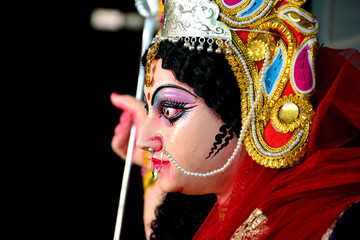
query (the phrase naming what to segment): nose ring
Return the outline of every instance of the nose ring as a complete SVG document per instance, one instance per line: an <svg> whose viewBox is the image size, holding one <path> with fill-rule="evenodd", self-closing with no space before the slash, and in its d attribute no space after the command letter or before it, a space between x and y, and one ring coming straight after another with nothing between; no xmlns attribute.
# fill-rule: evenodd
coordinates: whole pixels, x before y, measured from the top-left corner
<svg viewBox="0 0 360 240"><path fill-rule="evenodd" d="M150 162L153 156L154 150L154 149L150 147L148 150L150 154L149 157Z"/></svg>
<svg viewBox="0 0 360 240"><path fill-rule="evenodd" d="M159 176L159 174L161 170L163 162L164 154L164 150L165 148L164 143L164 139L161 133L157 133L154 135L159 135L161 138L162 143L161 160L160 167L157 169L152 167L152 161L151 161L151 165L153 181L156 182ZM153 148L149 148L150 156L151 157L150 160L152 159L152 157L154 150Z"/></svg>

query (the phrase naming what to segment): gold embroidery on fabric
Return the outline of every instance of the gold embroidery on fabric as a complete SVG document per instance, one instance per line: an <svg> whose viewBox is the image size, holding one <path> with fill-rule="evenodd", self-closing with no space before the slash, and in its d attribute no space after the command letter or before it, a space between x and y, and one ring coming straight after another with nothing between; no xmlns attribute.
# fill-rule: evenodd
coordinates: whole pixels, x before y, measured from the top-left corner
<svg viewBox="0 0 360 240"><path fill-rule="evenodd" d="M268 219L267 218L262 212L260 209L255 209L250 215L246 221L237 229L231 238L231 240L241 240L250 239L255 240L259 238L262 234L266 232L269 228L266 224Z"/></svg>
<svg viewBox="0 0 360 240"><path fill-rule="evenodd" d="M227 208L219 208L219 218L222 222L225 221L226 215L226 214L228 210Z"/></svg>

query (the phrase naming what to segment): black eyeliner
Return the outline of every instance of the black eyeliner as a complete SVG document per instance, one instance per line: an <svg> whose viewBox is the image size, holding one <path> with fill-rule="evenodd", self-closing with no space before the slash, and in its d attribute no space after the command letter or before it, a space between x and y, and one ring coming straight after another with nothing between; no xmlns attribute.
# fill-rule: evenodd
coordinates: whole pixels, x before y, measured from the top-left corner
<svg viewBox="0 0 360 240"><path fill-rule="evenodd" d="M198 97L186 89L177 85L169 84L165 85L163 85L156 89L153 94L151 101L151 105L153 105L156 94L162 89L165 88L174 88L182 90L188 93L196 98L198 98Z"/></svg>

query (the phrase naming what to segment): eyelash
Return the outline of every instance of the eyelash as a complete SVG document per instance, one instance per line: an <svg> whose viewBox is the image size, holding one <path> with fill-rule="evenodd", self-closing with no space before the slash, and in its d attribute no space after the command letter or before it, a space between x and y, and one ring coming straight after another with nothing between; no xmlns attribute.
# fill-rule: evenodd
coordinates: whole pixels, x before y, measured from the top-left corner
<svg viewBox="0 0 360 240"><path fill-rule="evenodd" d="M178 102L165 99L159 104L159 109L158 109L160 117L163 117L169 121L171 125L174 125L177 121L183 117L184 117L184 113L186 113L188 109L183 107L187 104L186 103ZM169 111L169 109L179 110L179 111L174 113L172 117L170 117L166 116L166 111Z"/></svg>
<svg viewBox="0 0 360 240"><path fill-rule="evenodd" d="M159 104L158 111L160 119L162 117L166 119L173 125L179 120L183 117L184 117L187 112L191 109L195 107L196 107L196 105L189 107L184 107L189 103L179 102L167 99L163 99ZM175 112L174 117L169 118L168 116L167 118L165 111L169 109L173 109L178 110L180 111L176 113ZM148 113L148 104L146 103L144 107L146 110L147 115Z"/></svg>

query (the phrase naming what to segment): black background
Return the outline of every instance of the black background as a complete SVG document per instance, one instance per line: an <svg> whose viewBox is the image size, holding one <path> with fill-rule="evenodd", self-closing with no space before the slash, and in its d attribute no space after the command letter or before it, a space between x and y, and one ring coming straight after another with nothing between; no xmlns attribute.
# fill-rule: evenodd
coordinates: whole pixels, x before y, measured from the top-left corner
<svg viewBox="0 0 360 240"><path fill-rule="evenodd" d="M135 95L139 69L142 31L121 30L116 32L96 31L90 27L90 14L96 8L112 8L127 12L137 12L133 1L100 1L69 2L25 6L17 14L20 23L15 23L13 29L16 33L12 46L7 48L12 52L7 62L14 63L7 78L14 92L3 87L3 92L7 92L5 103L11 113L2 115L8 117L13 125L7 142L14 147L6 159L14 165L10 188L14 206L11 210L11 221L15 226L14 235L32 239L92 239L109 240L113 239L124 165L124 161L113 152L110 145L115 126L118 124L121 111L112 106L109 95L113 92ZM142 216L142 190L139 166L132 166L130 184L121 239L144 239Z"/></svg>
<svg viewBox="0 0 360 240"><path fill-rule="evenodd" d="M72 202L70 193L69 203L78 219L69 226L70 232L73 228L79 235L80 239L85 239L83 233L91 239L113 239L124 165L124 161L114 154L111 149L110 144L114 129L118 122L121 111L110 104L110 94L114 92L135 95L138 76L141 46L141 31L122 30L115 32L96 31L89 26L90 14L93 9L101 7L118 9L124 12L137 12L133 1L93 1L85 3L89 6L80 9L80 15L75 18L79 20L79 32L76 27L72 29L79 38L71 48L75 54L69 56L71 64L70 69L74 67L78 76L72 76L76 91L69 90L74 96L74 103L68 103L78 119L74 120L70 117L69 122L77 123L70 128L75 130L77 138L73 143L74 150L69 152L77 152L78 156L70 156L69 166L75 161L76 170L72 172L75 184L69 188L76 197ZM142 190L140 172L139 167L133 166L129 186L129 191L125 209L124 222L121 239L144 239L142 220ZM77 225L77 221L85 223Z"/></svg>

